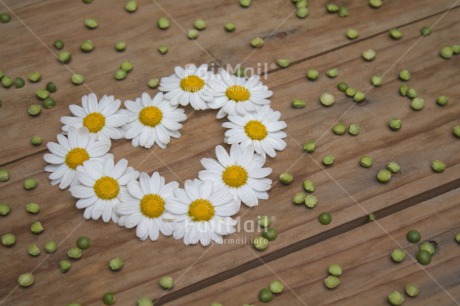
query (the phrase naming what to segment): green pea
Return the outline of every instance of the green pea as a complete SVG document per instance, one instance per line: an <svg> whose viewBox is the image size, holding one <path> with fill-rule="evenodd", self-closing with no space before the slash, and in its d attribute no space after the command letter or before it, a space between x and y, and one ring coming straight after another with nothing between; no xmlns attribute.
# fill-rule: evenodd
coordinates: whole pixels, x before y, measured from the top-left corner
<svg viewBox="0 0 460 306"><path fill-rule="evenodd" d="M364 92L358 90L353 97L353 101L357 103L360 103L366 100L366 96Z"/></svg>
<svg viewBox="0 0 460 306"><path fill-rule="evenodd" d="M240 0L240 5L245 8L249 7L251 4L251 0Z"/></svg>
<svg viewBox="0 0 460 306"><path fill-rule="evenodd" d="M452 58L453 54L453 50L452 47L448 46L441 48L439 55L444 59L448 59Z"/></svg>
<svg viewBox="0 0 460 306"><path fill-rule="evenodd" d="M0 171L0 182L5 182L9 180L10 178L10 174L8 170L7 169L1 168Z"/></svg>
<svg viewBox="0 0 460 306"><path fill-rule="evenodd" d="M348 88L349 87L347 83L343 82L341 82L337 84L337 89L342 92L345 92Z"/></svg>
<svg viewBox="0 0 460 306"><path fill-rule="evenodd" d="M310 193L314 192L316 187L315 188L315 184L310 180L308 179L303 182L303 186L305 190L306 191Z"/></svg>
<svg viewBox="0 0 460 306"><path fill-rule="evenodd" d="M460 45L453 45L452 48L453 53L456 55L460 54Z"/></svg>
<svg viewBox="0 0 460 306"><path fill-rule="evenodd" d="M265 216L260 216L259 221L258 219L259 226L265 228L270 226L271 222L271 218L269 216L263 215Z"/></svg>
<svg viewBox="0 0 460 306"><path fill-rule="evenodd" d="M289 173L282 173L279 177L280 182L284 185L289 185L294 179L293 175Z"/></svg>
<svg viewBox="0 0 460 306"><path fill-rule="evenodd" d="M267 239L261 236L258 236L253 239L253 245L255 249L259 251L263 251L268 248L268 245L269 243Z"/></svg>
<svg viewBox="0 0 460 306"><path fill-rule="evenodd" d="M41 74L38 72L33 72L28 75L28 77L29 81L35 83L40 81L41 79Z"/></svg>
<svg viewBox="0 0 460 306"><path fill-rule="evenodd" d="M433 243L426 241L419 246L419 250L421 251L423 250L428 252L432 257L436 252L437 248L436 247Z"/></svg>
<svg viewBox="0 0 460 306"><path fill-rule="evenodd" d="M58 50L62 50L63 49L65 45L63 41L59 39L58 39L53 42L53 46Z"/></svg>
<svg viewBox="0 0 460 306"><path fill-rule="evenodd" d="M38 184L37 180L33 178L28 178L24 181L23 186L26 190L30 190L36 188Z"/></svg>
<svg viewBox="0 0 460 306"><path fill-rule="evenodd" d="M39 221L32 223L32 224L30 228L32 233L37 235L42 233L44 230L43 226L42 226L41 222L37 222Z"/></svg>
<svg viewBox="0 0 460 306"><path fill-rule="evenodd" d="M119 42L116 42L115 46L115 50L119 52L122 52L126 50L127 46L126 42L122 41L117 41Z"/></svg>
<svg viewBox="0 0 460 306"><path fill-rule="evenodd" d="M405 288L405 290L406 294L410 297L415 297L419 295L420 291L418 285L414 284L407 284Z"/></svg>
<svg viewBox="0 0 460 306"><path fill-rule="evenodd" d="M413 99L417 97L417 93L415 89L411 88L410 87L407 91L406 96L409 98Z"/></svg>
<svg viewBox="0 0 460 306"><path fill-rule="evenodd" d="M41 252L40 251L39 247L35 244L30 244L28 247L28 253L29 255L34 257L39 256Z"/></svg>
<svg viewBox="0 0 460 306"><path fill-rule="evenodd" d="M117 70L114 74L114 78L117 80L122 80L126 78L127 76L127 72L124 70L121 69Z"/></svg>
<svg viewBox="0 0 460 306"><path fill-rule="evenodd" d="M25 287L30 287L34 282L34 277L32 273L23 273L25 274L21 274L18 278L18 284L22 287L27 288Z"/></svg>
<svg viewBox="0 0 460 306"><path fill-rule="evenodd" d="M80 248L76 247L69 249L67 253L68 257L72 259L77 259L81 258L82 254L82 250Z"/></svg>
<svg viewBox="0 0 460 306"><path fill-rule="evenodd" d="M160 287L161 287L166 290L168 290L174 287L174 279L170 276L164 276L160 278L159 283Z"/></svg>
<svg viewBox="0 0 460 306"><path fill-rule="evenodd" d="M57 243L55 241L51 240L50 240L45 243L44 248L47 253L54 253L57 249Z"/></svg>
<svg viewBox="0 0 460 306"><path fill-rule="evenodd" d="M391 257L393 261L397 263L401 262L405 259L406 255L406 254L404 250L399 248L395 248L391 254Z"/></svg>
<svg viewBox="0 0 460 306"><path fill-rule="evenodd" d="M14 82L14 84L15 88L20 89L18 88L23 88L25 85L25 81L24 79L20 77L16 77L13 82Z"/></svg>
<svg viewBox="0 0 460 306"><path fill-rule="evenodd" d="M273 294L268 288L264 288L260 290L258 296L259 301L264 302L262 303L267 303L273 300Z"/></svg>
<svg viewBox="0 0 460 306"><path fill-rule="evenodd" d="M391 172L390 171L386 169L383 169L379 171L377 175L377 180L381 183L387 183L391 180L392 176Z"/></svg>
<svg viewBox="0 0 460 306"><path fill-rule="evenodd" d="M360 126L356 123L352 123L348 128L348 133L353 136L357 136L360 132Z"/></svg>
<svg viewBox="0 0 460 306"><path fill-rule="evenodd" d="M391 163L388 163L386 168L388 168L386 169L393 173L398 173L400 170L400 165L395 162L390 162Z"/></svg>
<svg viewBox="0 0 460 306"><path fill-rule="evenodd" d="M389 120L388 124L389 128L393 131L398 131L402 126L402 121L399 119L393 118Z"/></svg>
<svg viewBox="0 0 460 306"><path fill-rule="evenodd" d="M41 100L44 100L49 97L49 92L45 89L38 89L35 93L37 98Z"/></svg>
<svg viewBox="0 0 460 306"><path fill-rule="evenodd" d="M304 108L305 106L305 101L304 101L300 99L293 99L291 103L293 108L298 109Z"/></svg>
<svg viewBox="0 0 460 306"><path fill-rule="evenodd" d="M304 18L308 16L309 14L309 9L306 7L299 7L301 8L297 8L296 12L296 16L299 18Z"/></svg>
<svg viewBox="0 0 460 306"><path fill-rule="evenodd" d="M1 242L4 246L9 247L13 246L16 242L16 238L14 234L8 233L1 235Z"/></svg>
<svg viewBox="0 0 460 306"><path fill-rule="evenodd" d="M339 6L335 4L331 3L326 5L326 10L330 13L337 13L339 10Z"/></svg>
<svg viewBox="0 0 460 306"><path fill-rule="evenodd" d="M363 168L368 168L372 166L373 164L373 159L371 157L367 156L364 156L360 158L360 166L365 167Z"/></svg>
<svg viewBox="0 0 460 306"><path fill-rule="evenodd" d="M345 94L349 97L354 97L356 95L357 91L355 88L352 88L350 87L345 90Z"/></svg>
<svg viewBox="0 0 460 306"><path fill-rule="evenodd" d="M161 81L157 78L153 78L148 81L148 86L153 89L157 88L159 84L159 81Z"/></svg>
<svg viewBox="0 0 460 306"><path fill-rule="evenodd" d="M436 103L440 106L445 106L448 102L448 97L446 96L439 96L436 101Z"/></svg>
<svg viewBox="0 0 460 306"><path fill-rule="evenodd" d="M313 81L317 79L318 79L319 76L319 72L318 71L313 69L309 69L307 72L306 76L309 80Z"/></svg>
<svg viewBox="0 0 460 306"><path fill-rule="evenodd" d="M296 8L304 8L308 7L308 3L307 0L298 0L296 1L295 2Z"/></svg>
<svg viewBox="0 0 460 306"><path fill-rule="evenodd" d="M325 279L324 280L324 285L329 289L334 289L338 286L340 285L340 279L338 277L330 275Z"/></svg>
<svg viewBox="0 0 460 306"><path fill-rule="evenodd" d="M359 37L359 32L355 29L351 28L347 30L346 34L347 38L350 38L348 39L353 40Z"/></svg>
<svg viewBox="0 0 460 306"><path fill-rule="evenodd" d="M150 298L146 297L144 297L140 298L137 302L137 306L154 306L153 302Z"/></svg>
<svg viewBox="0 0 460 306"><path fill-rule="evenodd" d="M313 208L317 206L318 201L316 197L317 196L311 195L307 195L304 201L305 205L309 208Z"/></svg>
<svg viewBox="0 0 460 306"><path fill-rule="evenodd" d="M434 160L431 166L434 172L440 173L444 171L446 167L445 163L439 160Z"/></svg>
<svg viewBox="0 0 460 306"><path fill-rule="evenodd" d="M424 99L417 97L413 99L410 105L410 106L413 110L418 111L423 109L425 104Z"/></svg>
<svg viewBox="0 0 460 306"><path fill-rule="evenodd" d="M402 38L403 36L403 34L400 29L394 28L396 29L391 29L389 33L390 37L395 40L398 40Z"/></svg>
<svg viewBox="0 0 460 306"><path fill-rule="evenodd" d="M114 271L118 271L122 269L124 265L124 260L120 257L116 257L110 261L108 265L110 269L110 270Z"/></svg>
<svg viewBox="0 0 460 306"><path fill-rule="evenodd" d="M94 1L92 0L82 0L83 3L88 4L90 4Z"/></svg>
<svg viewBox="0 0 460 306"><path fill-rule="evenodd" d="M40 210L40 205L36 203L28 203L26 206L26 211L29 213L33 214L37 214Z"/></svg>
<svg viewBox="0 0 460 306"><path fill-rule="evenodd" d="M323 165L328 166L332 166L334 162L335 158L333 155L328 155L324 156L324 157L322 161Z"/></svg>
<svg viewBox="0 0 460 306"><path fill-rule="evenodd" d="M11 208L9 204L5 203L0 203L0 216L5 216L9 214L11 210Z"/></svg>
<svg viewBox="0 0 460 306"><path fill-rule="evenodd" d="M225 30L228 32L232 32L236 29L236 25L234 23L230 22L231 23L226 23L224 26Z"/></svg>
<svg viewBox="0 0 460 306"><path fill-rule="evenodd" d="M276 280L275 280L270 283L269 288L270 291L275 294L279 294L283 292L284 286L280 281Z"/></svg>
<svg viewBox="0 0 460 306"><path fill-rule="evenodd" d="M138 4L136 0L130 0L126 2L125 6L125 10L130 13L134 13L138 8Z"/></svg>
<svg viewBox="0 0 460 306"><path fill-rule="evenodd" d="M83 75L81 74L73 74L71 78L72 83L76 85L80 85L84 83L85 79Z"/></svg>
<svg viewBox="0 0 460 306"><path fill-rule="evenodd" d="M343 135L346 131L347 129L345 125L341 123L338 123L334 125L332 129L334 134L339 135Z"/></svg>
<svg viewBox="0 0 460 306"><path fill-rule="evenodd" d="M417 243L419 242L421 238L421 234L416 230L411 230L407 232L406 237L407 240L412 243Z"/></svg>
<svg viewBox="0 0 460 306"><path fill-rule="evenodd" d="M4 12L0 14L0 22L3 23L9 23L11 21L11 17L8 12Z"/></svg>
<svg viewBox="0 0 460 306"><path fill-rule="evenodd" d="M403 70L401 71L400 71L399 75L399 79L403 81L409 81L411 78L411 74L409 70Z"/></svg>
<svg viewBox="0 0 460 306"><path fill-rule="evenodd" d="M199 36L199 31L195 29L189 29L187 33L187 37L191 40L197 39Z"/></svg>
<svg viewBox="0 0 460 306"><path fill-rule="evenodd" d="M371 213L368 215L368 221L371 222L375 221L376 219L376 218L375 214Z"/></svg>
<svg viewBox="0 0 460 306"><path fill-rule="evenodd" d="M376 55L376 52L372 49L368 49L364 51L363 51L362 55L363 59L367 61L371 61L375 59Z"/></svg>
<svg viewBox="0 0 460 306"><path fill-rule="evenodd" d="M455 240L459 245L460 243L460 232L456 234L455 236Z"/></svg>
<svg viewBox="0 0 460 306"><path fill-rule="evenodd" d="M293 199L293 203L299 205L299 204L303 204L305 200L307 195L303 192L298 192L294 195Z"/></svg>
<svg viewBox="0 0 460 306"><path fill-rule="evenodd" d="M252 39L250 43L250 45L254 48L261 48L263 45L264 44L264 40L262 38L258 37L253 39Z"/></svg>
<svg viewBox="0 0 460 306"><path fill-rule="evenodd" d="M28 114L32 116L36 116L40 114L41 112L41 106L37 104L33 104L28 107Z"/></svg>
<svg viewBox="0 0 460 306"><path fill-rule="evenodd" d="M303 146L304 151L308 153L313 153L315 151L316 147L316 142L314 140L310 140L306 142L305 142Z"/></svg>
<svg viewBox="0 0 460 306"><path fill-rule="evenodd" d="M327 225L331 223L332 221L332 217L330 213L326 212L322 212L319 216L318 218L319 222L323 225Z"/></svg>
<svg viewBox="0 0 460 306"><path fill-rule="evenodd" d="M86 236L82 236L78 238L76 242L77 247L83 250L85 250L89 248L91 244L90 241L89 237Z"/></svg>
<svg viewBox="0 0 460 306"><path fill-rule="evenodd" d="M369 0L369 3L372 8L377 8L381 7L383 2L381 1L383 0Z"/></svg>
<svg viewBox="0 0 460 306"><path fill-rule="evenodd" d="M71 53L66 51L62 51L58 53L58 60L62 63L69 63L71 60Z"/></svg>
<svg viewBox="0 0 460 306"><path fill-rule="evenodd" d="M326 72L326 75L330 78L334 78L338 76L339 74L339 69L335 68L331 69Z"/></svg>
<svg viewBox="0 0 460 306"><path fill-rule="evenodd" d="M167 54L169 50L167 46L163 45L159 45L161 46L157 46L159 47L157 48L159 53L163 55Z"/></svg>
<svg viewBox="0 0 460 306"><path fill-rule="evenodd" d="M320 100L321 104L325 106L329 106L333 105L335 101L335 97L331 94L327 93L323 93L322 95L321 93Z"/></svg>
<svg viewBox="0 0 460 306"><path fill-rule="evenodd" d="M382 78L379 76L372 76L371 79L371 84L375 87L379 87L381 86L383 82L382 83Z"/></svg>
<svg viewBox="0 0 460 306"><path fill-rule="evenodd" d="M207 24L205 20L201 19L197 19L194 21L194 25L195 29L200 30L200 31L205 29L207 26Z"/></svg>
<svg viewBox="0 0 460 306"><path fill-rule="evenodd" d="M388 301L391 305L396 306L402 305L404 302L404 296L398 291L392 291L388 296Z"/></svg>
<svg viewBox="0 0 460 306"><path fill-rule="evenodd" d="M246 77L246 73L245 68L241 67L240 67L238 68L237 68L234 74L235 76L240 77Z"/></svg>
<svg viewBox="0 0 460 306"><path fill-rule="evenodd" d="M288 67L289 66L291 61L289 60L291 59L277 59L276 62L279 67L284 68Z"/></svg>
<svg viewBox="0 0 460 306"><path fill-rule="evenodd" d="M416 258L419 263L423 265L427 265L431 263L432 257L432 255L428 252L424 250L419 250L417 254L416 253Z"/></svg>
<svg viewBox="0 0 460 306"><path fill-rule="evenodd" d="M157 25L160 29L164 30L169 28L170 24L170 22L168 18L163 16L161 17L160 17L157 23Z"/></svg>
<svg viewBox="0 0 460 306"><path fill-rule="evenodd" d="M108 293L105 293L102 299L103 303L106 305L111 305L115 304L116 300L116 296L112 293L110 292L106 292Z"/></svg>
<svg viewBox="0 0 460 306"><path fill-rule="evenodd" d="M400 90L399 91L401 96L405 97L406 95L407 97L407 93L409 89L407 84L403 84L400 86Z"/></svg>
<svg viewBox="0 0 460 306"><path fill-rule="evenodd" d="M94 45L93 41L89 40L84 40L80 45L80 49L84 52L90 52L94 49Z"/></svg>
<svg viewBox="0 0 460 306"><path fill-rule="evenodd" d="M92 18L88 18L86 19L85 20L85 24L88 29L94 29L98 27L98 23L96 19Z"/></svg>
<svg viewBox="0 0 460 306"><path fill-rule="evenodd" d="M49 97L47 98L42 102L43 108L47 109L51 109L52 108L56 105L56 101L53 98Z"/></svg>
<svg viewBox="0 0 460 306"><path fill-rule="evenodd" d="M263 237L269 241L272 241L276 239L278 235L276 230L275 229L271 227L268 227L264 229L262 233L262 237Z"/></svg>
<svg viewBox="0 0 460 306"><path fill-rule="evenodd" d="M341 6L343 7L339 7L338 14L339 17L345 17L349 16L349 11L347 7Z"/></svg>
<svg viewBox="0 0 460 306"><path fill-rule="evenodd" d="M422 36L426 37L427 36L431 35L432 31L430 27L426 26L423 26L420 31Z"/></svg>
<svg viewBox="0 0 460 306"><path fill-rule="evenodd" d="M59 261L59 270L63 273L65 273L69 271L72 265L71 262L65 259Z"/></svg>
<svg viewBox="0 0 460 306"><path fill-rule="evenodd" d="M454 125L453 131L452 131L455 137L460 138L460 125L456 125L455 127ZM1 182L1 178L0 180Z"/></svg>
<svg viewBox="0 0 460 306"><path fill-rule="evenodd" d="M335 276L337 277L342 275L342 269L341 265L337 264L332 264L328 267L328 271L330 275Z"/></svg>
<svg viewBox="0 0 460 306"><path fill-rule="evenodd" d="M13 85L13 81L10 77L6 76L4 76L1 80L2 86L5 88L9 88Z"/></svg>
<svg viewBox="0 0 460 306"><path fill-rule="evenodd" d="M46 85L46 90L51 93L55 93L57 91L57 87L55 83L51 82L48 82Z"/></svg>

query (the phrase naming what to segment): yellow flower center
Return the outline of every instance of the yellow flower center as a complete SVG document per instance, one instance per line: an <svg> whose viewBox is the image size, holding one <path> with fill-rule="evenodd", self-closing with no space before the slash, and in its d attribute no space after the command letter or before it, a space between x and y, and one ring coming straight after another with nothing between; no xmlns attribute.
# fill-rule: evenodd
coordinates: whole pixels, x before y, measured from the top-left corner
<svg viewBox="0 0 460 306"><path fill-rule="evenodd" d="M83 125L92 133L96 133L100 131L105 125L105 117L100 113L95 112L88 114L83 120Z"/></svg>
<svg viewBox="0 0 460 306"><path fill-rule="evenodd" d="M146 194L142 199L140 203L140 206L142 214L150 218L156 218L162 215L162 214L164 210L164 201L162 197L157 194Z"/></svg>
<svg viewBox="0 0 460 306"><path fill-rule="evenodd" d="M96 181L93 187L96 194L100 199L109 200L116 198L118 196L120 189L118 182L113 178L111 177L105 176L103 177L102 177Z"/></svg>
<svg viewBox="0 0 460 306"><path fill-rule="evenodd" d="M235 85L228 88L227 88L226 92L226 96L231 100L238 102L248 101L251 95L249 91L244 87L239 85Z"/></svg>
<svg viewBox="0 0 460 306"><path fill-rule="evenodd" d="M181 88L185 91L192 92L196 92L202 89L203 88L205 83L204 80L197 76L193 75L185 77L181 80L180 84Z"/></svg>
<svg viewBox="0 0 460 306"><path fill-rule="evenodd" d="M260 140L264 139L267 135L267 130L266 126L259 121L255 120L250 120L252 121L247 122L244 128L247 135L247 136L253 140Z"/></svg>
<svg viewBox="0 0 460 306"><path fill-rule="evenodd" d="M89 160L89 155L87 151L85 149L81 148L74 148L68 152L65 159L65 163L66 163L68 167L75 170L77 167L82 165L85 161Z"/></svg>
<svg viewBox="0 0 460 306"><path fill-rule="evenodd" d="M213 217L215 213L214 206L208 200L202 199L197 199L190 204L189 209L189 215L192 219L194 221L209 221Z"/></svg>
<svg viewBox="0 0 460 306"><path fill-rule="evenodd" d="M247 171L242 167L237 165L233 165L226 168L222 174L222 178L226 185L237 188L245 184L247 180L248 176Z"/></svg>
<svg viewBox="0 0 460 306"><path fill-rule="evenodd" d="M162 112L158 107L154 106L148 106L150 107L145 107L139 114L139 119L141 123L147 126L154 127L160 123L163 117L163 113Z"/></svg>

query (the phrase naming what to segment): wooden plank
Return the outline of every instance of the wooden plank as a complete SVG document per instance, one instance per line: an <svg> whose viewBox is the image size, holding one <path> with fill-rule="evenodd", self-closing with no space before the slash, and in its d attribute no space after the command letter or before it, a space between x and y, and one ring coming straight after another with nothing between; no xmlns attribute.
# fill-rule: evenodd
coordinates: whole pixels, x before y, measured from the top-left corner
<svg viewBox="0 0 460 306"><path fill-rule="evenodd" d="M278 305L363 305L387 305L386 296L395 289L404 292L405 284L414 283L419 285L420 295L413 299L406 296L407 304L416 305L457 305L460 298L460 285L458 281L460 257L460 248L454 239L454 234L460 231L459 219L460 189L453 191L387 217L360 227L356 229L289 255L220 283L208 287L198 292L189 292L185 296L164 305L208 305L217 300L225 305L259 304L257 297L258 291L276 279L282 280L285 286L284 292L274 297L273 304ZM438 245L438 253L434 256L431 265L421 266L413 259L418 249L418 245L410 244L405 238L406 232L414 228L421 232L423 241L435 241ZM323 280L327 275L328 265L339 262L343 268L340 286L332 291L324 287ZM403 247L408 255L403 263L396 264L391 261L389 254L395 247ZM168 300L166 296L164 300L156 304L161 305Z"/></svg>
<svg viewBox="0 0 460 306"><path fill-rule="evenodd" d="M139 1L139 11L134 14L127 14L123 9L123 1L117 2L102 0L86 5L78 2L54 0L50 1L6 1L32 32L15 18L8 24L2 24L4 42L0 47L0 53L3 59L2 69L7 75L27 77L30 72L38 70L43 74L43 81L38 84L29 84L21 90L8 89L2 97L4 104L0 113L0 127L4 132L0 136L1 147L0 156L0 165L18 160L25 156L42 153L43 149L30 146L29 139L37 133L47 141L51 141L60 130L59 117L66 113L69 104L80 102L80 97L92 90L99 95L112 94L121 99L134 99L143 91L155 92L147 88L146 83L149 78L170 75L174 66L203 62L235 65L244 62L245 66L256 67L258 63L267 64L268 70L276 57L290 57L294 62L351 44L344 36L344 29L353 26L360 31L363 40L394 27L420 20L444 11L455 2L451 0L439 0L434 6L430 0L414 1L387 1L380 10L372 10L364 0L349 3L351 15L346 19L325 13L324 7L327 1L316 1L310 4L312 15L302 21L291 15L294 5L274 0L255 2L250 9L241 9L236 1L188 1L186 11L178 10L172 1ZM49 81L55 81L60 91L52 95L59 103L53 110L44 110L42 115L31 119L26 112L28 105L39 102L34 98L34 92ZM205 18L209 24L196 43L188 41L180 27L187 29L191 27L194 19L200 16ZM72 52L73 60L67 67L60 64L51 53L58 54L51 44L57 38L65 40L67 50ZM125 81L119 83L113 79L113 74L124 60L133 61L135 69ZM247 43L256 36L266 36L275 31L264 47L246 59L254 51ZM175 21L167 32L155 28L155 21L167 11ZM85 74L87 86L73 86L69 81L73 72ZM82 53L78 46L85 39L92 39L97 47L89 54ZM236 33L226 34L223 29L222 15L238 25ZM94 31L86 30L82 21L90 16L98 18L100 26ZM121 53L114 52L113 45L118 40L125 40L128 44L128 51ZM155 50L159 44L166 44L170 50L167 56L162 56ZM278 28L279 24L288 16L287 21ZM226 43L218 43L221 35ZM47 46L42 45L37 38Z"/></svg>

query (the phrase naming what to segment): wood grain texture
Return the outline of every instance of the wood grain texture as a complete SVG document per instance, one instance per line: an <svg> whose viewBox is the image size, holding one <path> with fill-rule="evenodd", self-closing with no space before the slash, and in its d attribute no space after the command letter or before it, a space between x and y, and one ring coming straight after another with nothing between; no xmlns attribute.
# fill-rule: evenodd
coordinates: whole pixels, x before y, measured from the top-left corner
<svg viewBox="0 0 460 306"><path fill-rule="evenodd" d="M75 299L85 305L98 305L104 292L115 291L120 305L129 305L141 296L160 297L165 293L157 285L158 278L169 273L177 280L176 288L163 300L171 300L198 282L202 289L208 279L222 281L242 272L244 267L260 270L259 254L267 260L277 260L295 251L309 252L312 245L324 240L328 243L344 232L361 233L361 227L369 211L386 216L460 186L460 169L459 142L451 133L453 126L460 123L458 57L446 62L438 57L439 49L459 39L458 8L442 15L456 1L386 1L381 10L371 10L365 1L350 2L351 15L346 19L324 13L325 0L311 3L311 16L303 21L291 17L277 30L278 23L293 10L290 3L272 0L257 2L247 10L238 7L237 1L189 1L177 10L177 3L140 1L140 10L131 16L123 10L123 1L96 1L91 5L53 0L6 2L48 47L55 38L63 38L74 57L69 67L61 66L49 51L17 20L2 26L7 44L0 45L3 71L12 76L24 76L35 69L42 72L44 80L38 84L29 84L22 90L0 88L4 104L0 111L0 165L6 164L13 178L8 182L0 184L2 201L9 202L13 208L12 215L0 219L0 233L14 232L19 242L11 249L1 248L0 259L10 265L0 267L0 298L10 294L5 305L48 305L50 300L58 306ZM239 215L242 221L255 219L262 214L276 217L275 226L281 235L265 253L257 254L243 245L212 246L206 249L199 246L184 247L180 241L162 238L157 243L139 242L132 231L98 221L84 221L68 191L61 191L49 185L42 158L45 148L29 146L28 139L37 133L52 142L60 129L59 117L68 113L68 104L79 103L80 96L94 90L98 95L110 93L123 100L136 98L146 87L147 78L168 75L174 66L189 63L211 62L210 54L220 64L242 62L253 51L247 44L252 37L265 35L276 29L276 34L244 64L255 66L259 62L271 63L276 57L289 57L297 63L285 70L273 69L264 82L274 91L272 107L282 112L282 117L288 124L288 148L267 164L274 169L271 177L275 182L280 172L291 171L297 179L291 186L274 185L268 201L253 209L243 208ZM196 112L186 108L189 118L183 127L181 139L172 141L167 150L145 150L132 148L128 141L115 141L112 150L117 159L126 157L137 170L150 172L158 171L169 180L183 180L196 177L202 157L214 157L214 147L222 142L224 130L212 111ZM57 107L31 119L26 112L27 105L36 103L33 92L51 80L58 84ZM410 69L413 75L410 83L427 102L422 112L410 111L408 99L399 96L397 76L400 69ZM58 271L57 264L81 234L93 238L93 245L66 275ZM316 183L319 203L315 210L294 206L290 201L294 193L301 190L302 180L308 177ZM369 90L367 103L359 107L334 88L342 80L359 89ZM29 258L26 252L27 244L34 242L42 246L49 238L61 242L58 252L48 257L44 253L37 258ZM209 25L197 41L209 54L187 39L178 25L188 29L197 17L206 19ZM389 185L379 185L375 179L376 172L392 160L401 164L402 170ZM357 137L332 135L330 128L336 121L360 123L362 133ZM39 263L34 286L29 289L14 288L18 274L34 269ZM113 73L124 59L134 61L134 70L123 83L113 80ZM164 8L179 22L164 32L154 28L157 17L165 15ZM107 267L108 260L117 256L125 257L126 267L119 273L111 273ZM336 97L336 104L326 109L317 102L321 92L332 92ZM300 146L306 139L319 139L317 151L311 155L304 155ZM71 70L86 74L88 87L70 85ZM84 39L94 39L97 48L91 54L82 54L77 47ZM391 116L403 119L403 129L396 133L389 131L385 123ZM356 27L362 33L359 41L351 43L343 36L346 27ZM24 192L21 181L30 176L36 177L41 185L36 190ZM449 166L443 174L434 174L429 167L433 159L441 159ZM330 226L319 226L316 219L321 211L331 211L334 219ZM31 200L42 204L42 212L36 216L28 215L23 207ZM362 169L356 163L365 153L375 158L375 165L370 169ZM371 63L364 63L359 54L367 48L376 49L378 58ZM29 226L35 220L43 221L45 232L39 236L30 235ZM323 76L316 83L305 80L306 69L318 68ZM319 164L324 154L336 155L336 165L326 170ZM402 41L392 41L386 31L397 26L405 33ZM83 19L95 16L101 25L92 32L84 28ZM370 90L370 76L385 74L383 87ZM128 41L128 51L117 54L112 47L119 38ZM221 27L227 18L238 26L236 33L226 34ZM242 231L227 238L249 242L255 234ZM441 94L449 95L451 102L445 108L437 107L434 101ZM419 31L422 26L436 24L431 36L420 39ZM292 98L306 99L307 107L301 110L290 108ZM332 67L340 68L340 76L333 80L327 79L323 72ZM170 47L168 55L160 56L155 49L161 43ZM433 291L429 300L448 303L446 297ZM436 266L440 275L451 261L447 260ZM337 248L336 256L354 259ZM209 296L220 294L218 289L205 292ZM401 224L410 227L414 220L408 219ZM374 263L367 268L385 269ZM364 268L357 277L369 273ZM364 243L367 236L357 236ZM255 298L252 290L247 299ZM322 278L321 272L312 276ZM456 286L452 294L459 294Z"/></svg>

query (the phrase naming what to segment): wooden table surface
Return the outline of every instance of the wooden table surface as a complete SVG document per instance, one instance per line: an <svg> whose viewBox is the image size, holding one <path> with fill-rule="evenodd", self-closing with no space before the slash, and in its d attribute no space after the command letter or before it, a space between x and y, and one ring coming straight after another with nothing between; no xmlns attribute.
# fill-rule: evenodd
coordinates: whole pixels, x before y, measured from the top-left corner
<svg viewBox="0 0 460 306"><path fill-rule="evenodd" d="M12 248L0 247L0 305L66 305L72 301L87 305L102 305L101 298L107 290L116 293L118 305L135 305L138 298L146 296L157 300L155 305L209 305L215 301L227 305L259 304L257 293L276 278L285 284L285 291L273 299L271 305L387 305L386 297L393 290L404 291L405 284L416 282L422 293L413 299L406 296L405 305L460 305L460 246L454 240L455 233L460 232L460 140L451 133L454 126L460 124L460 56L445 61L438 55L441 47L460 43L460 0L385 0L381 9L372 9L366 0L335 0L337 4L349 6L350 16L343 18L325 12L326 0L309 1L310 15L304 19L296 18L293 4L288 0L254 0L249 9L241 8L237 0L193 0L187 1L139 0L139 10L131 15L123 9L125 0L96 0L87 6L78 0L0 0L0 11L10 11L12 22L0 25L0 70L9 76L26 78L31 71L41 71L43 81L20 88L0 89L0 167L10 170L11 180L0 184L0 201L11 204L12 213L0 219L0 235L9 232L16 234L17 242ZM110 94L122 100L133 99L145 91L154 94L147 86L148 79L170 75L174 68L190 63L222 66L267 67L268 71L263 81L274 92L271 107L280 111L287 124L287 149L266 163L273 168L270 199L251 209L243 207L237 216L241 223L256 221L259 215L271 215L279 236L264 253L255 251L249 243L258 233L243 230L227 237L225 245L186 246L180 241L163 237L155 242L137 240L134 231L98 221L85 221L69 192L49 185L43 158L47 141L54 141L61 128L60 117L69 114L68 104L80 104L81 96L93 92L99 96ZM141 171L158 171L169 180L183 181L197 176L201 157L214 157L214 147L223 142L222 120L215 119L216 111L194 111L186 106L188 117L180 139L172 141L166 150L133 148L128 140L114 141L111 151L117 159L128 158L130 165ZM406 242L405 235L410 228L420 230L423 240L437 241L438 251L429 266L421 266L414 259L418 246ZM33 93L50 81L57 83L56 106L32 118L27 113L27 106L39 102ZM92 238L92 245L65 275L58 271L58 263L81 234ZM398 74L404 68L413 72L408 86L415 88L426 104L422 111L411 111L408 99L400 96ZM318 206L314 209L293 205L292 198L307 177L316 183ZM342 284L335 290L327 290L322 283L332 262L343 265ZM367 102L358 105L335 88L340 81L367 92ZM57 252L32 258L27 253L27 245L37 243L40 247L51 238L59 243ZM376 182L376 173L391 161L399 162L401 170L387 185ZM357 123L361 126L360 136L335 136L330 129L336 122ZM68 65L59 64L52 42L62 38L73 59ZM204 18L209 24L196 41L187 40L185 33L197 18ZM124 81L115 81L113 74L124 60L133 61L134 69ZM35 276L34 286L25 289L17 286L17 276L32 271ZM409 255L402 264L392 263L389 255L395 247L403 247ZM118 256L125 258L125 268L115 274L107 268L108 260ZM158 285L158 278L170 274L176 281L174 289L165 292ZM336 98L335 104L327 109L318 102L322 92L331 92ZM277 177L285 171L292 172L296 179L289 187L278 184ZM402 119L403 127L398 133L388 130L387 121L392 117ZM93 40L97 48L91 53L81 53L79 43L87 39ZM303 153L302 144L309 139L317 139L317 150L312 154ZM442 174L434 173L430 166L435 158L444 161L448 167ZM172 26L166 31L158 30L156 22L160 16L169 16ZM83 86L75 86L69 81L72 73L83 73L87 80ZM21 184L27 177L37 178L39 187L26 192ZM333 216L333 222L326 226L319 224L317 215L328 210ZM357 164L362 155L372 156L376 162L368 170ZM40 203L42 210L36 215L27 214L24 206L30 202ZM378 52L375 61L365 62L360 55L369 47ZM30 225L38 219L46 230L40 235L30 234ZM329 169L320 164L325 154L333 154L337 161ZM319 69L321 77L313 83L305 78L306 70ZM259 49L250 48L249 41L257 36L265 38L265 45ZM87 30L84 25L85 18L96 18L100 23L96 30ZM396 26L405 34L401 40L392 40L387 32ZM347 28L356 28L361 35L352 42L344 36ZM291 67L278 69L274 63L279 58L291 58ZM369 84L372 75L383 75L383 86L375 88ZM306 100L306 108L293 110L290 102L295 98ZM125 40L129 46L125 52L115 52L114 45L117 40ZM324 72L335 67L341 71L336 79L328 79ZM33 135L43 136L44 144L36 147L29 143ZM439 95L448 95L449 103L441 108L435 102ZM238 29L232 33L224 32L223 24L233 21ZM434 27L432 36L422 37L419 30L424 26ZM169 46L167 55L160 55L156 49L161 44ZM375 213L377 221L368 223L368 213Z"/></svg>

